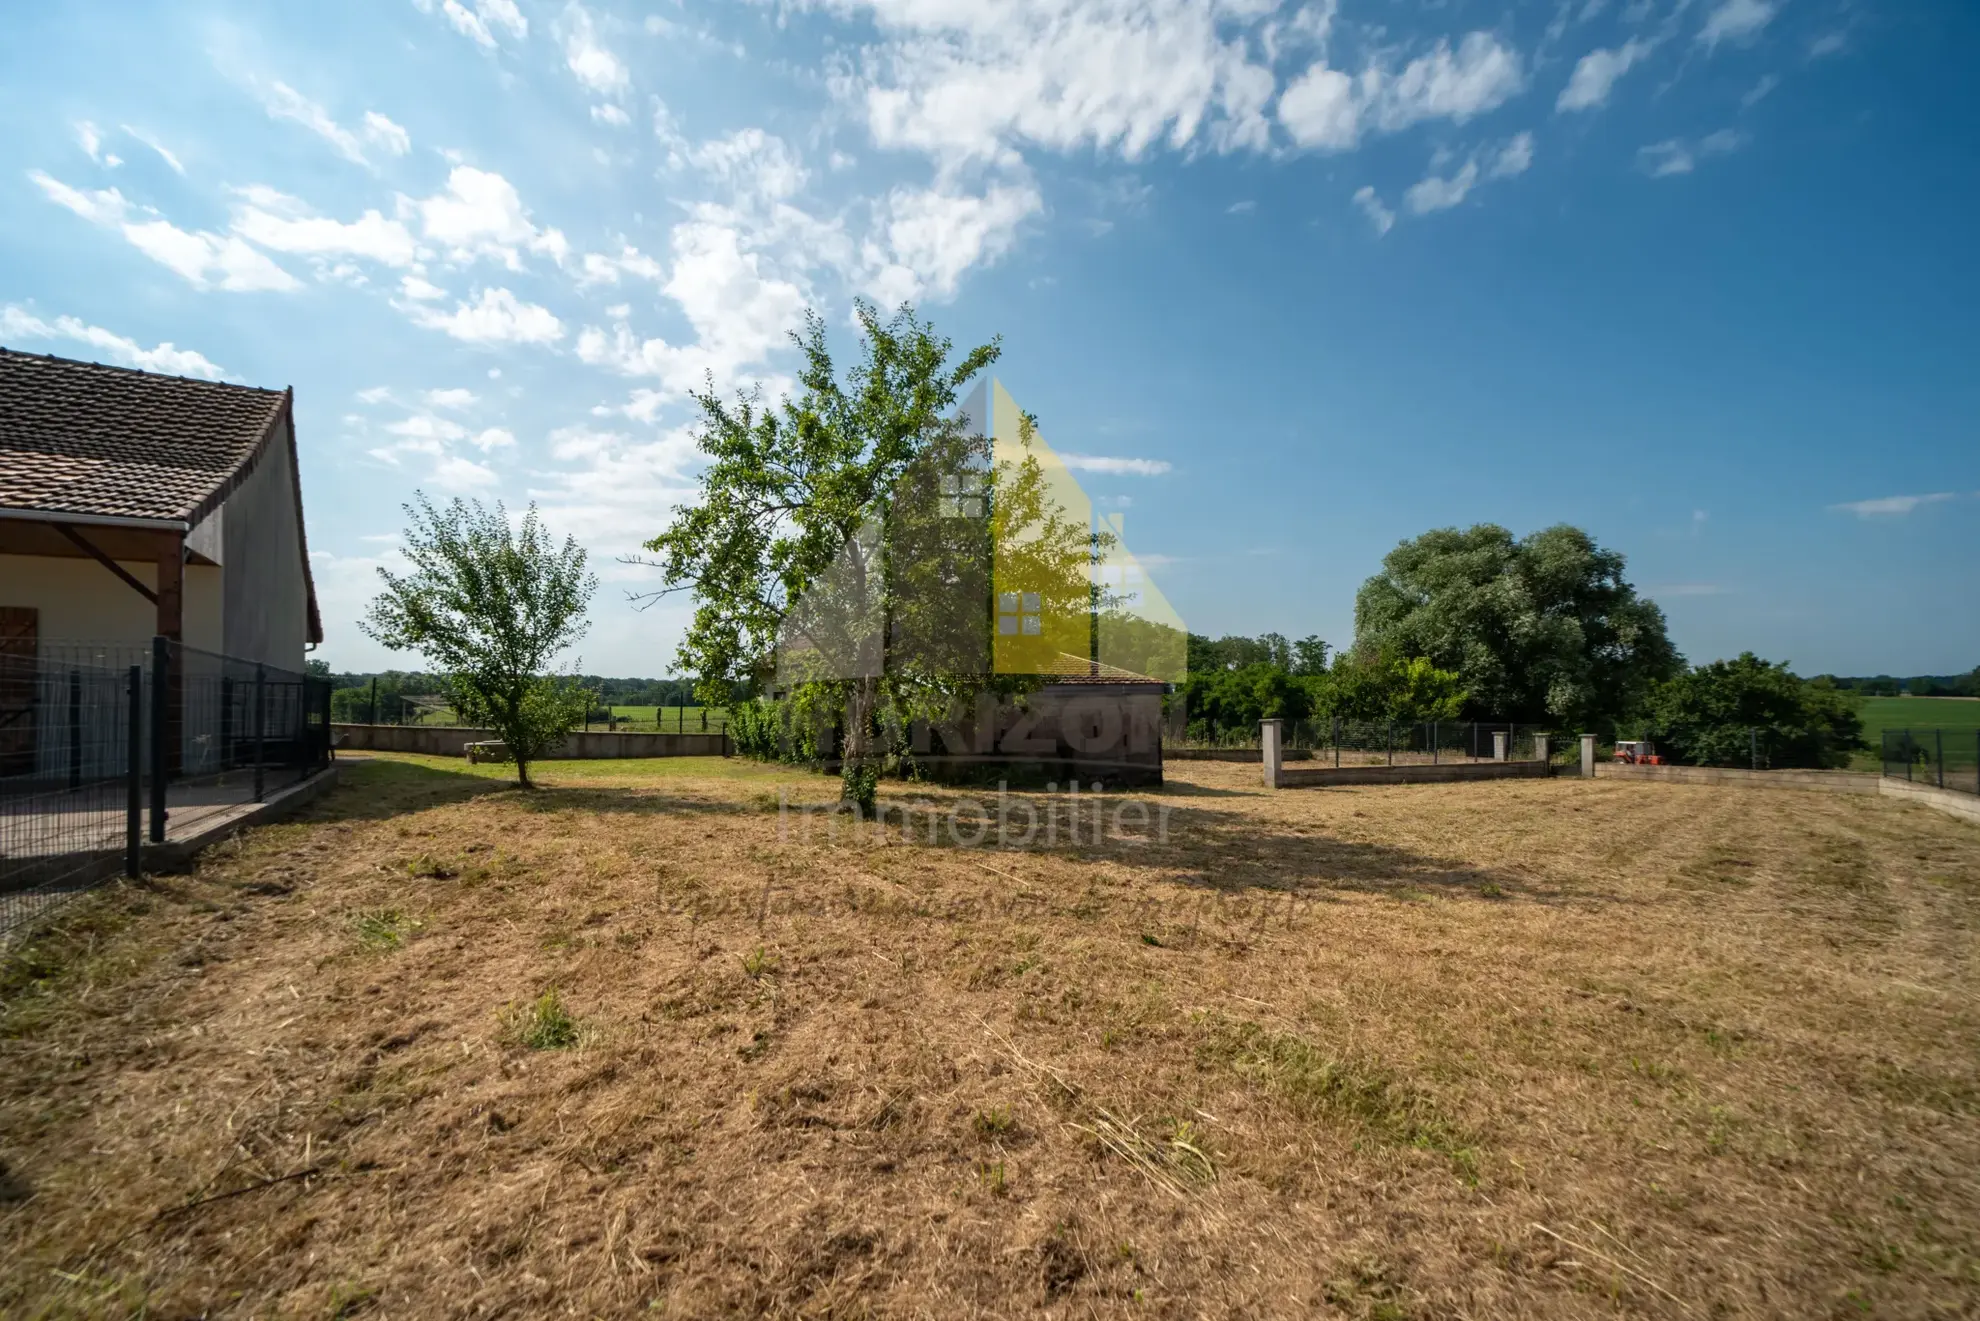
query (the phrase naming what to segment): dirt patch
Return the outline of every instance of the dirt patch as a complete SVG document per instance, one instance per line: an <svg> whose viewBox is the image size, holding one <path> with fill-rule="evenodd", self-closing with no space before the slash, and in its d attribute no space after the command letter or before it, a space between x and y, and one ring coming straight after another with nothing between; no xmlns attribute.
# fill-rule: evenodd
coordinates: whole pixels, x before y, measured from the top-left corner
<svg viewBox="0 0 1980 1321"><path fill-rule="evenodd" d="M1167 840L1061 832L1053 849L1002 851L927 844L925 817L960 795L890 785L911 837L794 836L780 804L829 796L828 782L749 766L587 768L531 796L435 761L372 759L304 821L243 834L186 874L103 892L8 960L0 989L0 1309L5 1315L847 1315L1958 1316L1980 1306L1979 832L1881 799L1595 780L1262 792L1254 768L1191 762L1163 795Z"/></svg>

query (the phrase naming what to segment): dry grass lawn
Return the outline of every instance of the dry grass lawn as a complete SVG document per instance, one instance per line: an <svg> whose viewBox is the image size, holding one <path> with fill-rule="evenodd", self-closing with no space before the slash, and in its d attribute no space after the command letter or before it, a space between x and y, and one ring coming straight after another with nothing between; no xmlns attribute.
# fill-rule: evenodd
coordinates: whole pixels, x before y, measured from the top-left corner
<svg viewBox="0 0 1980 1321"><path fill-rule="evenodd" d="M1956 1317L1980 1310L1980 830L1914 806L1814 793L1574 780L1264 793L1255 767L1182 764L1163 793L1170 838L1011 852L779 832L778 789L824 799L825 780L733 762L547 764L534 795L436 759L346 762L346 785L299 820L212 849L196 872L108 890L68 909L64 925L7 956L0 1029L0 1315L773 1316ZM889 785L896 802L955 796Z"/></svg>

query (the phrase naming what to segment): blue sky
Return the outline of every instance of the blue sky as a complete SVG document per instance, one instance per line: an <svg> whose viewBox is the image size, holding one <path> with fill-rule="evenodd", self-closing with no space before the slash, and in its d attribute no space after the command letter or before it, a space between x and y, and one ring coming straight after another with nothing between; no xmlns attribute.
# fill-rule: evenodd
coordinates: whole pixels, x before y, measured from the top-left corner
<svg viewBox="0 0 1980 1321"><path fill-rule="evenodd" d="M788 382L787 332L810 305L843 333L854 296L913 301L960 345L1003 335L999 376L1085 474L1193 630L1351 638L1353 592L1395 542L1431 527L1493 520L1521 532L1571 520L1622 552L1694 661L1751 649L1809 672L1950 671L1980 663L1980 259L1971 236L1980 169L1979 10L1967 3L1879 6L1835 0L1580 0L1530 5L1297 0L829 0L726 4L407 0L301 5L78 3L17 8L0 59L0 344L296 390L309 528L333 666L399 665L354 627L415 490L539 503L553 528L579 536L604 578L582 660L593 673L664 673L686 608L626 604L651 578L620 563L694 486L689 387Z"/></svg>

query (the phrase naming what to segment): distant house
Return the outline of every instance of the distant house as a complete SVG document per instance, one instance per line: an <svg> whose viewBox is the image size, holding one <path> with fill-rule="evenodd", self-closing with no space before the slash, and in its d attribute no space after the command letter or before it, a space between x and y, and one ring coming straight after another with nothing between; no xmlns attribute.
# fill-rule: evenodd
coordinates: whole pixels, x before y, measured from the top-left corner
<svg viewBox="0 0 1980 1321"><path fill-rule="evenodd" d="M157 634L197 648L292 671L303 670L306 649L322 640L322 627L308 560L291 393L161 375L0 349L0 654L31 658L52 644L89 643L141 646Z"/></svg>

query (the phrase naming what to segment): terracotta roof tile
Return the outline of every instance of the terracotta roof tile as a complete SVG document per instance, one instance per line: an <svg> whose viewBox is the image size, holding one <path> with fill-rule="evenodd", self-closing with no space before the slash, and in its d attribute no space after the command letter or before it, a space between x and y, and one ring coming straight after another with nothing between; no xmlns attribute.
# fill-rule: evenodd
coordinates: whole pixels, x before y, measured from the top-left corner
<svg viewBox="0 0 1980 1321"><path fill-rule="evenodd" d="M47 510L84 515L189 520L202 516L250 464L286 404L285 392L169 376L0 349L0 507Z"/></svg>

